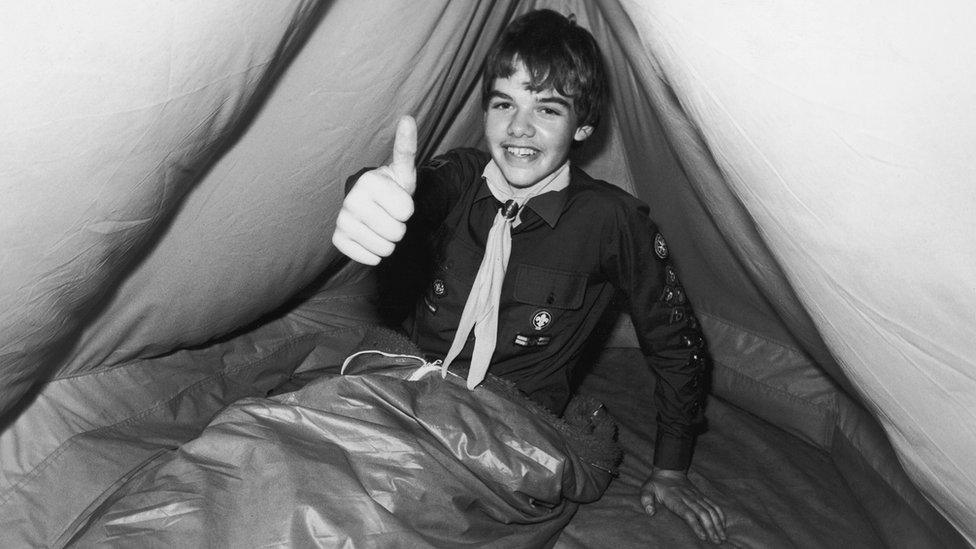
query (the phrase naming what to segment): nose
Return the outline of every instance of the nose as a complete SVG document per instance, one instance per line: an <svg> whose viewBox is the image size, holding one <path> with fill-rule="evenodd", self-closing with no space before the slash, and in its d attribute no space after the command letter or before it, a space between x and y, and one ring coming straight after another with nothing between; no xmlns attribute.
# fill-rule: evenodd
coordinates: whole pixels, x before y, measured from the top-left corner
<svg viewBox="0 0 976 549"><path fill-rule="evenodd" d="M519 109L510 117L508 128L508 134L513 137L532 137L534 134L534 127L531 120L529 112Z"/></svg>

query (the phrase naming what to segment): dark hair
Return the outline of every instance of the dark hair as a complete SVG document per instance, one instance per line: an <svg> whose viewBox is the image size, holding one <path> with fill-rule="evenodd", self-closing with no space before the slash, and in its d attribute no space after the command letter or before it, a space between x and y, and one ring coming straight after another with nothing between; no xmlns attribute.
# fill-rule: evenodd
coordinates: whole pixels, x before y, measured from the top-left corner
<svg viewBox="0 0 976 549"><path fill-rule="evenodd" d="M590 32L575 24L575 16L566 17L552 10L539 10L522 15L511 22L486 57L482 86L482 107L486 110L495 79L508 77L515 73L520 62L524 65L531 78L529 89L535 92L552 89L565 96L573 98L579 126L597 126L606 100L608 86L600 49Z"/></svg>

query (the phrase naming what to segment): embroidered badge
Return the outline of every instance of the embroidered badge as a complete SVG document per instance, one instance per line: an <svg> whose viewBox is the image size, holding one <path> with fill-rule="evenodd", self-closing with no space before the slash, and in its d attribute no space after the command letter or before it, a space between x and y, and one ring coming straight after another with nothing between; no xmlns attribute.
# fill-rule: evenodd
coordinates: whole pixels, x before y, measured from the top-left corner
<svg viewBox="0 0 976 549"><path fill-rule="evenodd" d="M675 290L675 300L677 304L684 304L686 299L682 288L678 286Z"/></svg>
<svg viewBox="0 0 976 549"><path fill-rule="evenodd" d="M654 239L654 250L656 255L661 259L665 259L668 257L669 253L668 247L664 238L660 233L656 233Z"/></svg>
<svg viewBox="0 0 976 549"><path fill-rule="evenodd" d="M694 347L700 347L704 342L701 336L697 336L683 335L681 338L681 342L684 346L689 348Z"/></svg>
<svg viewBox="0 0 976 549"><path fill-rule="evenodd" d="M550 324L552 320L552 316L548 311L544 310L540 310L533 314L532 325L535 330L539 331L544 329Z"/></svg>
<svg viewBox="0 0 976 549"><path fill-rule="evenodd" d="M665 286L662 294L660 300L663 301L669 305L673 305L673 303L675 296L674 289L669 286Z"/></svg>
<svg viewBox="0 0 976 549"><path fill-rule="evenodd" d="M551 336L539 335L535 335L517 334L514 340L514 344L525 347L544 346L549 344L551 340Z"/></svg>
<svg viewBox="0 0 976 549"><path fill-rule="evenodd" d="M670 317L669 324L674 324L682 321L685 317L684 308L682 307L674 307Z"/></svg>
<svg viewBox="0 0 976 549"><path fill-rule="evenodd" d="M447 289L445 284L443 280L439 279L435 279L432 285L432 289L435 296L440 297L444 297L447 293Z"/></svg>
<svg viewBox="0 0 976 549"><path fill-rule="evenodd" d="M677 281L676 273L672 265L668 264L665 268L665 278L666 284L671 285L676 285Z"/></svg>

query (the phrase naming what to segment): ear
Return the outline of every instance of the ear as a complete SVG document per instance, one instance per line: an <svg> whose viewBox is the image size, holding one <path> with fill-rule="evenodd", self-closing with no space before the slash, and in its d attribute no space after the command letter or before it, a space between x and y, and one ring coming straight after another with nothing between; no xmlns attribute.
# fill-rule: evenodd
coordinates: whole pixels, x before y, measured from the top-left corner
<svg viewBox="0 0 976 549"><path fill-rule="evenodd" d="M589 125L585 125L577 128L574 135L574 140L580 142L581 142L588 138L594 132L594 127Z"/></svg>

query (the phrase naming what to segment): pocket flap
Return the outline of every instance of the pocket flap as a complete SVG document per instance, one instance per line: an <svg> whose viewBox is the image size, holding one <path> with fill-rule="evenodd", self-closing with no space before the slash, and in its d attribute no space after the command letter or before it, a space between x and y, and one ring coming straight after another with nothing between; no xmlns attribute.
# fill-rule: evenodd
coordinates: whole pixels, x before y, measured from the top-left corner
<svg viewBox="0 0 976 549"><path fill-rule="evenodd" d="M514 296L517 301L536 306L563 309L578 309L583 302L587 280L587 276L582 273L556 270L530 265L520 264L518 268L515 283Z"/></svg>

